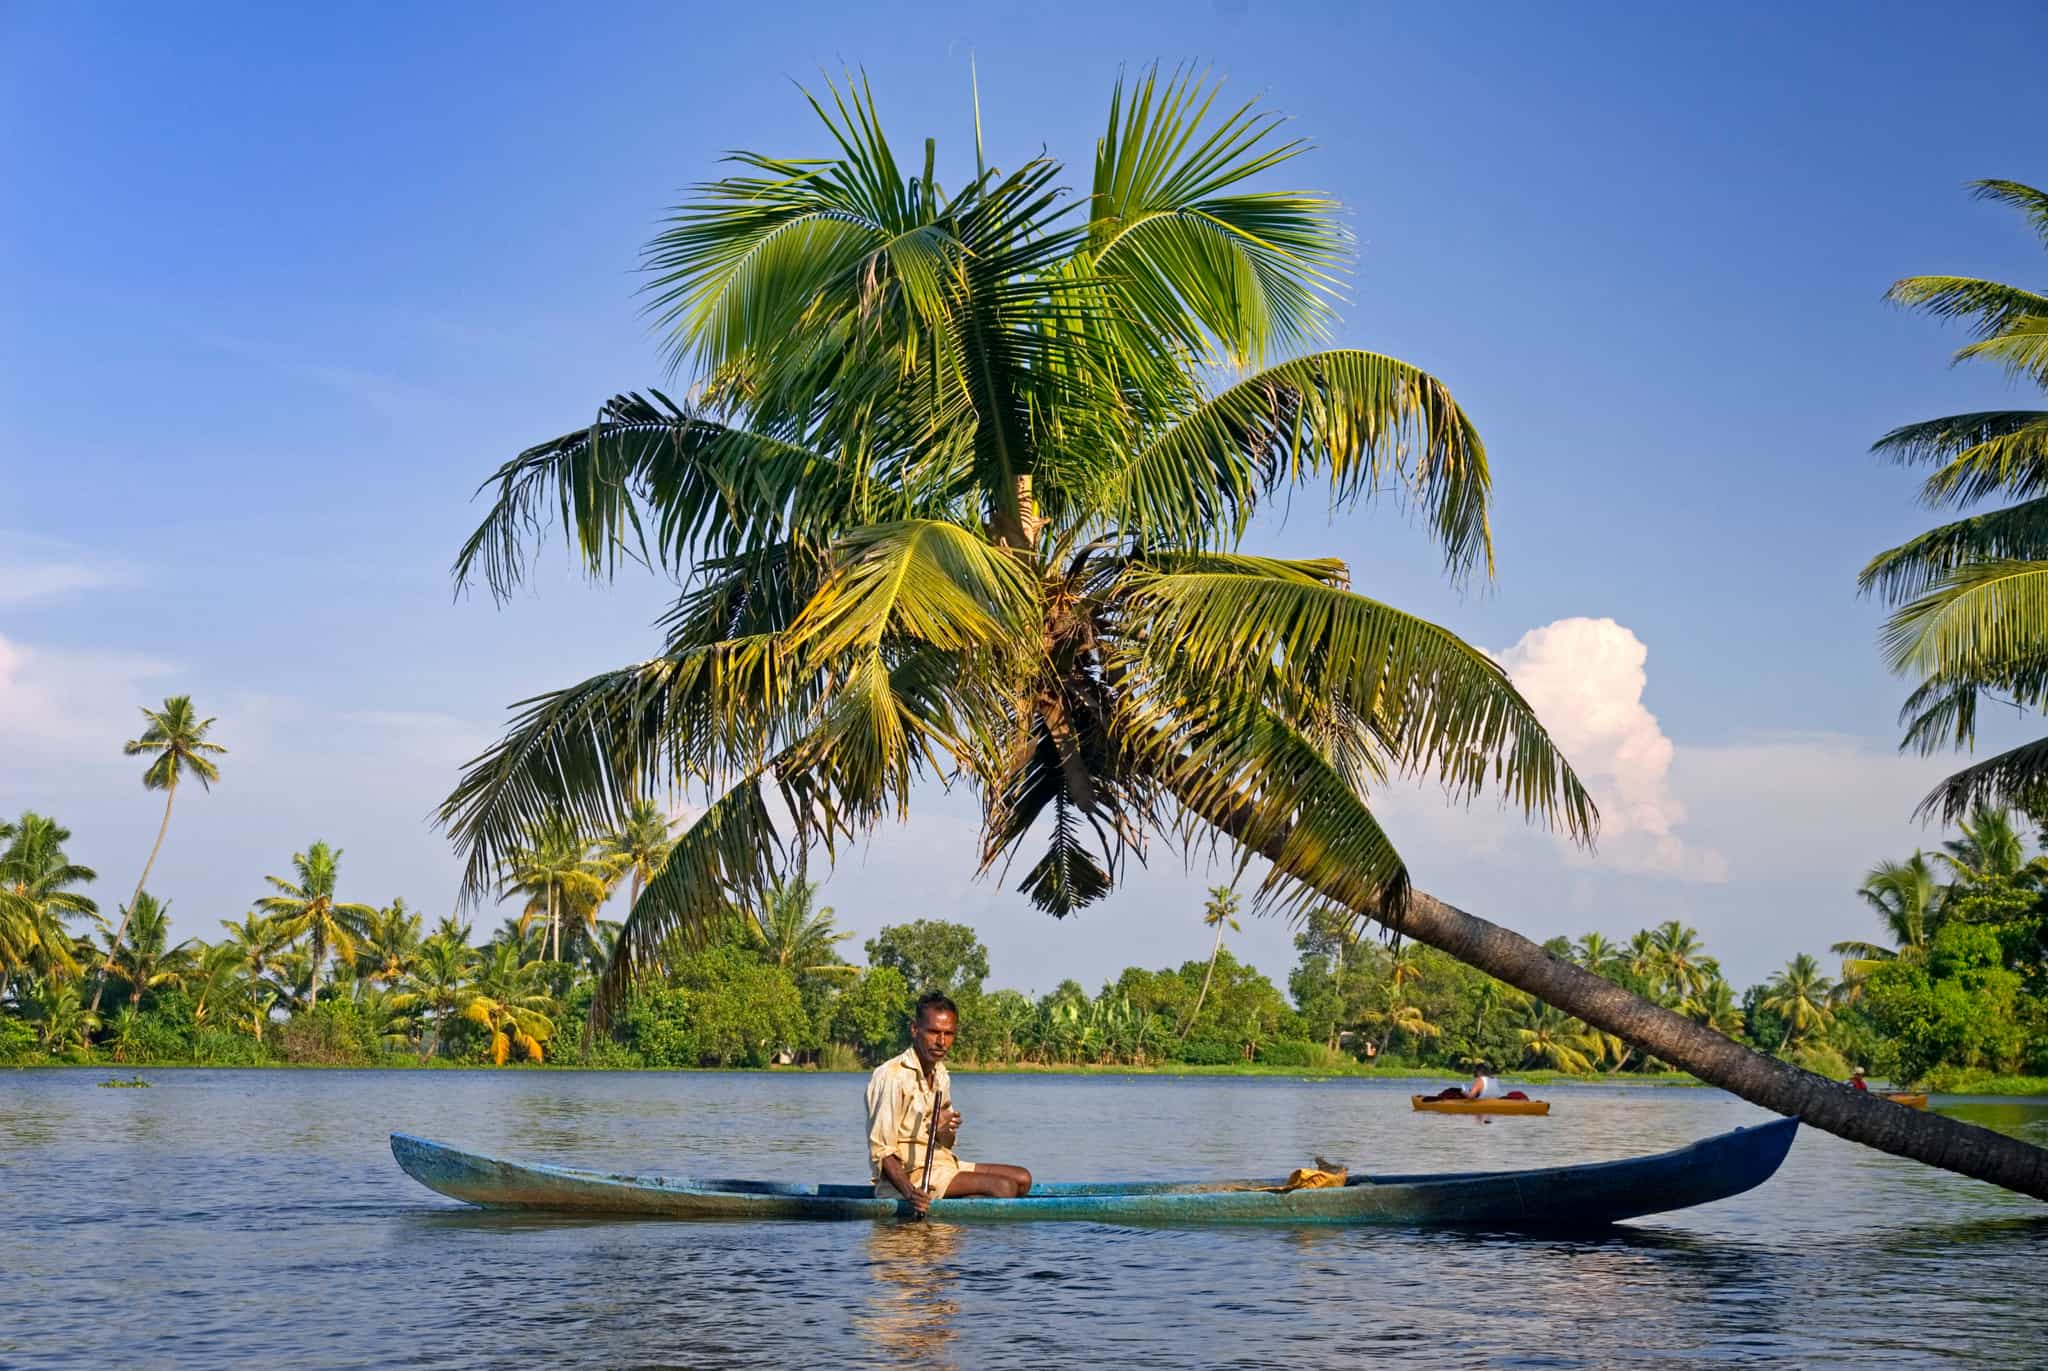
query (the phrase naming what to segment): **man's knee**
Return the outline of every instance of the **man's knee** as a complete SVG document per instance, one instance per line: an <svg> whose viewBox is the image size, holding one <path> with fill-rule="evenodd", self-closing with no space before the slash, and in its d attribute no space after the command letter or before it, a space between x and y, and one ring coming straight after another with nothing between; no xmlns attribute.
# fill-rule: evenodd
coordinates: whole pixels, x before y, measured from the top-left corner
<svg viewBox="0 0 2048 1371"><path fill-rule="evenodd" d="M1016 1171L1016 1188L1013 1197L1021 1197L1029 1192L1033 1183L1033 1176L1026 1168L1018 1167Z"/></svg>

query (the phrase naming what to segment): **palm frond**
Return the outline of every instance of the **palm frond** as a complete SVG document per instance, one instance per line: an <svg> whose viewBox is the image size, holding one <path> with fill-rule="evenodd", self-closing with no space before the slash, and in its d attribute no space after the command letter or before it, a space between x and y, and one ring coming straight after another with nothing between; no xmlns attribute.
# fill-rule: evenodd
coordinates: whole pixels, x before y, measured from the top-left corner
<svg viewBox="0 0 2048 1371"><path fill-rule="evenodd" d="M828 660L857 647L873 648L887 637L916 641L947 650L993 647L1020 632L1036 618L1036 584L1019 561L959 526L930 519L861 528L835 547L836 564L789 630L790 645L813 658Z"/></svg>
<svg viewBox="0 0 2048 1371"><path fill-rule="evenodd" d="M1333 703L1372 729L1398 769L1439 779L1454 800L1468 800L1490 781L1528 815L1561 824L1575 840L1590 840L1598 820L1592 801L1535 715L1496 662L1444 629L1328 582L1326 565L1182 554L1130 575L1127 611L1145 632L1139 655L1168 679L1250 680L1269 668L1289 696Z"/></svg>
<svg viewBox="0 0 2048 1371"><path fill-rule="evenodd" d="M2048 639L2048 561L1996 560L1961 566L1941 578L1928 592L1899 609L1888 620L1881 639L1888 662L1894 671L1937 680L1996 677L2008 671L2014 662L2037 656L2039 645Z"/></svg>
<svg viewBox="0 0 2048 1371"><path fill-rule="evenodd" d="M1221 85L1187 70L1161 81L1155 66L1127 92L1121 79L1113 92L1107 132L1097 145L1088 232L1088 259L1131 307L1132 322L1175 339L1193 355L1208 353L1212 337L1230 361L1261 365L1272 348L1298 346L1326 335L1332 272L1344 243L1334 200L1300 191L1228 192L1248 179L1288 161L1305 149L1305 140L1282 141L1274 136L1283 119L1246 101L1211 123L1208 117Z"/></svg>
<svg viewBox="0 0 2048 1371"><path fill-rule="evenodd" d="M2048 497L2037 497L2012 506L1939 526L1873 558L1858 576L1858 589L1895 605L1923 594L1958 568L1990 561L2048 561ZM2048 444L2048 416L2044 416L2040 437ZM2043 446L2042 458L2048 458L2048 446Z"/></svg>
<svg viewBox="0 0 2048 1371"><path fill-rule="evenodd" d="M2026 497L2048 493L2048 410L1974 412L1902 426L1885 435L1872 448L1903 466L1932 462L1940 464L1922 487L1922 501L1931 507L1962 507L1995 494Z"/></svg>
<svg viewBox="0 0 2048 1371"><path fill-rule="evenodd" d="M829 538L833 516L844 510L844 473L837 463L797 443L707 419L656 391L619 395L604 404L593 424L524 450L496 472L480 489L497 488L490 510L458 554L453 573L459 587L480 574L497 597L508 595L524 578L529 549L557 519L574 555L591 575L609 575L622 555L644 559L650 555L640 512L643 500L658 513L653 554L675 569L687 566L696 555L729 556L796 531Z"/></svg>
<svg viewBox="0 0 2048 1371"><path fill-rule="evenodd" d="M2004 179L1982 179L1972 183L1976 199L2006 205L2020 210L2043 241L2048 244L2048 192L2015 181Z"/></svg>
<svg viewBox="0 0 2048 1371"><path fill-rule="evenodd" d="M1927 312L1942 318L1966 320L1980 339L1988 339L2008 330L2030 316L2048 316L2048 297L2000 282L1974 278L1939 275L1926 275L1898 279L1887 291L1886 298L1895 303ZM1959 360L1968 353L1967 349L1957 355Z"/></svg>
<svg viewBox="0 0 2048 1371"><path fill-rule="evenodd" d="M1950 825L1968 817L1980 805L2007 807L2033 802L2048 783L2048 737L2010 749L1948 776L1919 802L1914 811L1916 819L1937 819Z"/></svg>
<svg viewBox="0 0 2048 1371"><path fill-rule="evenodd" d="M1454 575L1482 560L1492 572L1492 549L1487 511L1490 480L1484 447L1474 426L1441 382L1408 364L1374 353L1346 350L1311 354L1262 371L1205 400L1115 463L1092 498L1099 516L1154 546L1215 549L1240 539L1260 500L1279 486L1327 476L1333 506L1344 507L1393 487L1429 522Z"/></svg>

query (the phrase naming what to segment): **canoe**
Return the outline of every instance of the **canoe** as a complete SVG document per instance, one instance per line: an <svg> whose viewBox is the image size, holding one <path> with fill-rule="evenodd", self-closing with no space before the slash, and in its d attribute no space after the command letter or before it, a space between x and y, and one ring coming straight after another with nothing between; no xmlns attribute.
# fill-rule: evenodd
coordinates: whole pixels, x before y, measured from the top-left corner
<svg viewBox="0 0 2048 1371"><path fill-rule="evenodd" d="M1248 1188L1278 1181L1102 1182L1040 1185L1024 1199L941 1199L930 1210L933 1220L953 1222L1060 1220L1121 1224L1222 1224L1243 1223L1441 1225L1511 1229L1586 1228L1724 1199L1751 1189L1774 1174L1791 1145L1798 1122L1789 1118L1712 1137L1668 1153L1595 1164L1518 1171L1352 1177L1344 1186L1277 1193ZM876 1197L872 1185L676 1179L506 1162L403 1134L392 1134L392 1153L405 1172L435 1192L484 1208L706 1220L878 1220L908 1216L907 1202Z"/></svg>
<svg viewBox="0 0 2048 1371"><path fill-rule="evenodd" d="M1486 1114L1547 1116L1550 1108L1549 1102L1537 1100L1512 1100L1493 1098L1484 1098L1477 1100L1432 1100L1422 1096L1410 1096L1413 1107L1416 1111L1462 1114Z"/></svg>
<svg viewBox="0 0 2048 1371"><path fill-rule="evenodd" d="M1883 1098L1913 1109L1924 1110L1928 1108L1929 1096L1924 1092L1883 1092Z"/></svg>

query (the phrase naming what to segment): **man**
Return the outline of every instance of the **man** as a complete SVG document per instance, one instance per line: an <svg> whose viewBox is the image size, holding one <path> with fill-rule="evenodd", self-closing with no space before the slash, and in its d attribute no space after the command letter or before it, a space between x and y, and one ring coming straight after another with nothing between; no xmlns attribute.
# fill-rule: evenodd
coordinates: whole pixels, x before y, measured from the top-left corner
<svg viewBox="0 0 2048 1371"><path fill-rule="evenodd" d="M1476 1100L1487 1098L1511 1100L1527 1100L1527 1095L1519 1090L1503 1091L1498 1080L1481 1072L1476 1073L1472 1085L1462 1088L1451 1086L1434 1095L1423 1097L1429 1101Z"/></svg>
<svg viewBox="0 0 2048 1371"><path fill-rule="evenodd" d="M1866 1079L1865 1069L1859 1066L1854 1068L1849 1084L1854 1090L1867 1093L1868 1089Z"/></svg>
<svg viewBox="0 0 2048 1371"><path fill-rule="evenodd" d="M951 999L935 991L919 998L913 1016L910 1048L873 1071L866 1093L870 1154L877 1197L905 1199L917 1214L925 1215L934 1199L971 1197L1017 1198L1027 1193L1033 1180L1026 1168L1001 1164L964 1162L952 1152L963 1117L951 1107L950 1076L944 1064L958 1029L958 1011ZM925 1157L934 1111L938 1112L937 1149Z"/></svg>

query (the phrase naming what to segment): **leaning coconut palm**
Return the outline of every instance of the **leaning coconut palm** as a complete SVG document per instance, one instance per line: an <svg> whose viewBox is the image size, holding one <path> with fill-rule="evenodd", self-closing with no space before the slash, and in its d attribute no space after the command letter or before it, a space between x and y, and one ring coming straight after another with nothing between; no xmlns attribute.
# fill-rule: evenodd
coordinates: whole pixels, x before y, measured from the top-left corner
<svg viewBox="0 0 2048 1371"><path fill-rule="evenodd" d="M2038 711L2048 700L2048 409L2008 409L1961 414L1906 425L1885 435L1872 449L1903 465L1932 464L1920 498L1930 508L1961 510L2001 496L2018 502L1946 523L1874 558L1859 575L1859 588L1896 607L1884 632L1884 652L1893 670L1917 682L1902 709L1906 745L1926 753L1974 742L1979 701L1986 695ZM1990 280L1943 275L1902 278L1888 292L1893 301L1967 324L1976 338L1957 352L1956 359L1993 361L2021 384L2048 391L2048 295ZM1924 799L1920 809L1954 822L1985 801L2003 805L2027 803L2048 781L2048 739L2031 741L1953 774ZM2018 209L2048 245L2048 193L2010 180L1974 182L1977 197Z"/></svg>
<svg viewBox="0 0 2048 1371"><path fill-rule="evenodd" d="M605 1024L634 980L692 937L732 925L799 849L837 844L907 812L920 780L961 780L980 798L985 865L1031 850L1020 889L1055 917L1102 899L1151 836L1223 844L1268 863L1257 894L1265 908L1300 913L1327 902L1438 948L1747 1098L1854 1137L2048 1195L2048 1154L1985 1131L1841 1096L1828 1082L1762 1057L1420 891L1368 799L1396 776L1428 775L1461 801L1490 785L1531 818L1589 840L1597 817L1585 790L1498 664L1448 631L1352 590L1341 561L1249 555L1240 540L1270 497L1316 483L1338 511L1384 496L1403 502L1437 543L1454 578L1491 565L1488 459L1475 428L1439 380L1380 353L1321 349L1343 243L1337 204L1319 195L1249 186L1299 153L1253 105L1219 112L1201 81L1149 77L1115 92L1089 195L1066 198L1051 159L975 169L944 191L932 142L915 170L899 165L865 89L815 102L831 151L809 160L738 154L739 173L700 188L649 249L653 311L696 381L687 403L656 392L614 398L589 426L526 450L497 472L492 509L457 558L456 579L512 592L539 533L555 515L592 575L645 559L687 579L654 657L526 702L506 736L471 765L441 811L479 898L532 823L565 811L591 832L617 825L636 798L670 784L701 792L706 804L631 911L592 1008Z"/></svg>
<svg viewBox="0 0 2048 1371"><path fill-rule="evenodd" d="M343 959L354 959L357 943L378 911L366 904L341 902L335 896L341 851L316 840L305 853L294 854L295 883L272 875L264 878L280 893L256 900L256 908L274 917L276 930L286 942L305 937L310 961L305 1007L309 1011L316 1007L322 974L330 955Z"/></svg>
<svg viewBox="0 0 2048 1371"><path fill-rule="evenodd" d="M166 697L162 710L141 709L148 724L139 738L124 743L123 755L151 757L143 777L144 789L165 791L166 805L155 843L138 880L137 888L109 945L108 957L102 964L89 1009L97 1014L108 976L114 968L113 953L119 949L127 927L128 911L136 908L165 835L179 782L188 774L206 789L220 777L212 757L226 754L226 748L205 740L215 718L198 719L188 696Z"/></svg>
<svg viewBox="0 0 2048 1371"><path fill-rule="evenodd" d="M1241 926L1235 916L1240 909L1240 898L1230 886L1210 887L1204 909L1203 926L1214 929L1216 934L1202 984L1196 1000L1180 1030L1180 1039L1185 1040L1198 1016L1211 984L1216 963L1220 955L1225 931L1240 932Z"/></svg>

